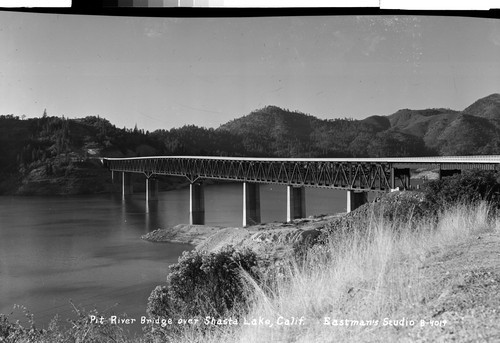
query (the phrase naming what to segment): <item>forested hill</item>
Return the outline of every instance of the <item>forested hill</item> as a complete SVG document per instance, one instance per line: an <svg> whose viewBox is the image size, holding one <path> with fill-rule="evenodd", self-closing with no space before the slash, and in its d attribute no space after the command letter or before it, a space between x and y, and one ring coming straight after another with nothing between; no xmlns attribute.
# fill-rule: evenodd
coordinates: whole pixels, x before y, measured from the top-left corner
<svg viewBox="0 0 500 343"><path fill-rule="evenodd" d="M0 194L69 194L92 193L109 190L110 173L103 170L97 157L104 156L128 156L155 155L164 152L163 144L143 131L136 128L134 130L118 129L107 120L99 117L88 117L81 119L70 119L48 116L45 112L41 118L22 120L18 117L11 115L0 116Z"/></svg>
<svg viewBox="0 0 500 343"><path fill-rule="evenodd" d="M372 116L363 120L343 119L321 119L296 111L292 111L273 106L268 106L222 125L218 129L197 127L193 125L168 130L160 129L150 133L139 129L119 129L104 118L92 116L79 119L71 119L48 116L46 112L39 118L23 120L13 115L0 116L0 193L45 194L91 193L109 188L109 174L101 168L96 157L124 157L158 155L272 156L281 157L367 157L445 155L500 154L500 94L493 94L475 102L461 112L448 109L400 110L388 116Z"/></svg>
<svg viewBox="0 0 500 343"><path fill-rule="evenodd" d="M364 120L342 119L321 120L315 117L297 112L292 112L273 106L269 106L253 112L246 116L232 121L221 126L218 130L230 132L241 137L243 146L249 155L260 156L272 155L282 157L349 157L422 155L431 154L420 137L397 131L390 131L390 124L387 118L375 116Z"/></svg>
<svg viewBox="0 0 500 343"><path fill-rule="evenodd" d="M372 116L363 120L343 119L324 120L298 112L294 112L271 106L255 111L246 116L231 121L221 126L217 131L226 131L240 137L245 151L250 155L267 155L287 157L370 157L397 156L450 155L489 154L500 154L500 94L493 94L477 101L461 112L448 109L432 109L418 110L402 109L388 116Z"/></svg>

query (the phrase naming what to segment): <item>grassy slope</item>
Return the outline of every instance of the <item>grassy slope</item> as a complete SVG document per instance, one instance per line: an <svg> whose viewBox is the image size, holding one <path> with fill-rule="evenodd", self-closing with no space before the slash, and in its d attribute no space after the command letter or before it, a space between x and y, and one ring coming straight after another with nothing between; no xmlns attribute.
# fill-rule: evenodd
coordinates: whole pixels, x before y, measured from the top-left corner
<svg viewBox="0 0 500 343"><path fill-rule="evenodd" d="M311 253L303 266L291 264L280 277L270 281L275 285L270 293L256 286L256 302L248 318L267 318L273 323L281 316L288 318L305 316L306 325L242 326L236 330L214 335L210 340L216 342L377 342L382 340L391 342L408 341L494 341L500 339L500 298L497 293L500 286L500 226L498 221L488 221L488 208L484 205L475 208L462 207L448 212L441 218L436 231L429 225L421 225L418 230L411 233L403 227L390 227L390 224L375 220L364 230L340 236L342 243L332 243L328 249ZM367 325L340 325L344 319L362 321ZM404 320L404 325L384 325L385 318L395 321ZM331 324L336 320L338 325L324 325L328 316ZM205 337L195 341L207 341ZM427 325L421 327L422 319ZM378 325L368 324L370 320Z"/></svg>

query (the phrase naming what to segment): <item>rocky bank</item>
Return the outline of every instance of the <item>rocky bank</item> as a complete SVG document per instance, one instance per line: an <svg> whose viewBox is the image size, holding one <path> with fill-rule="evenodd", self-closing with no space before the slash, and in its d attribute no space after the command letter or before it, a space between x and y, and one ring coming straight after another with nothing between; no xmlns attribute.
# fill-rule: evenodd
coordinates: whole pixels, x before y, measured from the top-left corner
<svg viewBox="0 0 500 343"><path fill-rule="evenodd" d="M295 220L289 223L281 222L266 223L247 227L224 227L180 224L170 228L158 229L142 236L142 239L153 242L173 242L194 244L196 250L214 252L228 245L238 248L249 248L261 255L272 255L279 256L294 248L326 237L330 232L341 228L348 229L363 222L374 216L383 216L390 220L399 215L403 221L407 221L409 216L418 216L423 212L424 200L422 192L403 191L385 194L371 203L368 203L349 213L340 213L335 215L315 216Z"/></svg>

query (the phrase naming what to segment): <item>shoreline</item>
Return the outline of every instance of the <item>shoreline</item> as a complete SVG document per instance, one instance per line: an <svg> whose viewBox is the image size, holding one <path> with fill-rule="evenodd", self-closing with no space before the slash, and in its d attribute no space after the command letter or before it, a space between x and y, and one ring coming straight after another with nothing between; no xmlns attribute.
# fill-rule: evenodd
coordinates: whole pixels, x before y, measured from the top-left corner
<svg viewBox="0 0 500 343"><path fill-rule="evenodd" d="M179 224L173 227L165 228L160 228L141 236L141 239L149 242L156 243L168 242L171 243L183 243L192 244L195 250L211 252L217 251L228 245L239 248L249 248L259 253L269 252L270 248L275 253L286 250L294 244L298 244L303 243L307 240L316 239L321 233L324 228L336 218L338 219L346 217L347 213L339 213L334 215L312 216L305 218L297 219L291 222L274 222L257 224L252 226L244 227L228 227L204 225L199 225Z"/></svg>
<svg viewBox="0 0 500 343"><path fill-rule="evenodd" d="M226 227L202 225L179 224L172 227L166 228L159 228L139 237L143 240L154 243L176 243L189 244L197 246L214 234L220 230L225 229Z"/></svg>

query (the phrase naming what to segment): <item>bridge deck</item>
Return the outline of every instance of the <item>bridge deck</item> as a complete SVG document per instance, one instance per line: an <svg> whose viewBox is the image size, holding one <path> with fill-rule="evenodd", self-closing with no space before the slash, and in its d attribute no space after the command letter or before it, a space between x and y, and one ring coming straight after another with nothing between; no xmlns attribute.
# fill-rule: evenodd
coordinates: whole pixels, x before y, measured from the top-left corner
<svg viewBox="0 0 500 343"><path fill-rule="evenodd" d="M179 156L158 156L127 158L102 158L103 163L109 170L145 174L148 178L154 175L165 175L184 176L192 182L202 178L251 182L284 184L288 185L363 190L387 190L396 187L396 179L399 171L403 169L427 167L448 170L480 169L487 170L500 170L500 155L487 156L406 157L400 158L261 158L239 157Z"/></svg>

